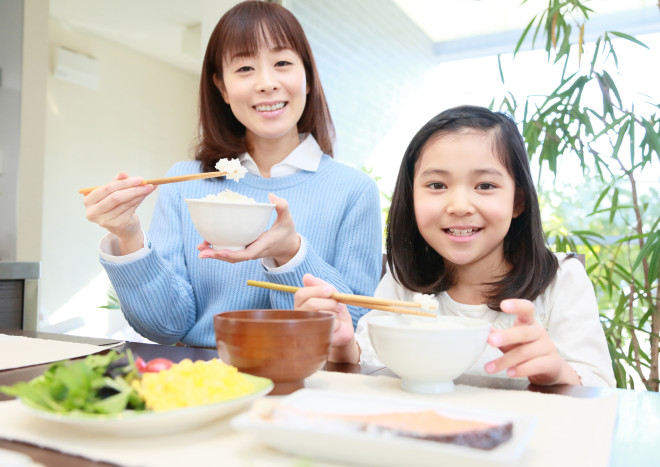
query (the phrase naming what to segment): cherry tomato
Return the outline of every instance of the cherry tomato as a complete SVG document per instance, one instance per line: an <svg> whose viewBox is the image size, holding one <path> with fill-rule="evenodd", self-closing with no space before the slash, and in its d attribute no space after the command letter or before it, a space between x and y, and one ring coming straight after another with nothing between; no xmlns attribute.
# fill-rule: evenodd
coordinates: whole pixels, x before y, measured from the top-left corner
<svg viewBox="0 0 660 467"><path fill-rule="evenodd" d="M167 359L163 358L157 358L153 359L146 363L146 365L142 371L143 372L158 372L169 369L173 364L173 362Z"/></svg>
<svg viewBox="0 0 660 467"><path fill-rule="evenodd" d="M137 357L135 361L135 365L138 371L142 373L144 370L146 366L146 363L141 357Z"/></svg>

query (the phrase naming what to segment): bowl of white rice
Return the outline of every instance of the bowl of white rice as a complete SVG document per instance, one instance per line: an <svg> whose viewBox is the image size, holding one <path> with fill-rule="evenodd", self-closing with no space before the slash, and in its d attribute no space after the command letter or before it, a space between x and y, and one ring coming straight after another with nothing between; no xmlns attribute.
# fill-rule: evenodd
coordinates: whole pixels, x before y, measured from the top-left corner
<svg viewBox="0 0 660 467"><path fill-rule="evenodd" d="M456 316L445 316L427 317L387 313L368 319L368 333L374 349L382 362L402 379L401 386L407 391L419 393L440 393L452 391L454 385L453 380L470 368L479 358L486 347L491 326L489 322L481 319Z"/></svg>
<svg viewBox="0 0 660 467"><path fill-rule="evenodd" d="M265 230L271 217L275 205L268 203L258 203L253 199L227 189L217 194L212 194L200 199L186 199L191 218L196 229L203 238L216 250L226 249L231 250L241 250L258 238Z"/></svg>

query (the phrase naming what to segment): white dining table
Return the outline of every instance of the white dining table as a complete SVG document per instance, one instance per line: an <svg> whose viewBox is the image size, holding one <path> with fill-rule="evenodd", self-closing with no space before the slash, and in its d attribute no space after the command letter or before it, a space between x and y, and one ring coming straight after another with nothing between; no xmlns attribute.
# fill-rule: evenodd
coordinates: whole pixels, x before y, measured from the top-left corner
<svg viewBox="0 0 660 467"><path fill-rule="evenodd" d="M433 395L412 394L402 390L399 379L385 368L373 368L350 365L327 364L325 369L314 374L305 381L306 390L330 391L335 394L392 398L432 404L441 404L532 416L535 424L517 465L544 466L653 465L660 442L660 396L656 393L601 388L567 387L539 388L525 384L510 384L500 378L472 378L468 375L460 378L452 393ZM36 461L48 466L165 465L198 465L205 459L222 458L225 465L302 465L307 461L298 455L284 453L262 442L250 433L236 430L231 425L233 417L286 401L286 396L268 396L258 400L251 408L219 419L213 423L184 432L155 437L111 437L82 432L70 427L53 427L53 423L29 416L17 401L5 396L0 398L0 447L28 454ZM147 359L159 356L177 361L183 358L208 360L217 356L215 350L133 343L123 343L117 350L129 349ZM0 371L0 384L30 379L44 370L48 364ZM349 458L342 462L314 459L309 466L351 465ZM0 334L11 333L33 338L44 336L25 332L0 330Z"/></svg>

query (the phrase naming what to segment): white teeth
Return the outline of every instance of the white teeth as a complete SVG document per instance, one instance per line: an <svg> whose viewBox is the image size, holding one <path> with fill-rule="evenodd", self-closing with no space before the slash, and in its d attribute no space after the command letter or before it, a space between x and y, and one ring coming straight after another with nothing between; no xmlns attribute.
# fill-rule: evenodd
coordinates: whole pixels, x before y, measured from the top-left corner
<svg viewBox="0 0 660 467"><path fill-rule="evenodd" d="M282 102L281 102L273 105L265 105L255 106L256 110L261 111L271 111L278 110L284 107L286 103Z"/></svg>
<svg viewBox="0 0 660 467"><path fill-rule="evenodd" d="M467 236L472 234L472 233L476 232L477 229L448 229L451 234L457 236Z"/></svg>

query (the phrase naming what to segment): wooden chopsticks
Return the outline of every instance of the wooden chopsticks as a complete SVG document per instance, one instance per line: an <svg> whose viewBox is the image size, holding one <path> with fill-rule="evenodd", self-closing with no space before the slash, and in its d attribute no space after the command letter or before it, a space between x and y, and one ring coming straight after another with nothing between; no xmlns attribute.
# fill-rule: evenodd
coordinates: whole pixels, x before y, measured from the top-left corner
<svg viewBox="0 0 660 467"><path fill-rule="evenodd" d="M227 172L223 171L218 171L216 172L208 172L184 175L143 180L142 185L147 185L149 184L156 185L179 182L185 181L202 179L218 177L227 175ZM79 193L86 195L100 186L95 187L85 188L79 190Z"/></svg>
<svg viewBox="0 0 660 467"><path fill-rule="evenodd" d="M335 292L330 297L336 300L347 305L356 306L404 314L433 317L437 316L434 314L401 307L421 308L421 304L416 302L399 301L365 296L359 295L347 294ZM291 286L261 281L248 280L246 284L253 286L292 293L298 291L300 287Z"/></svg>

